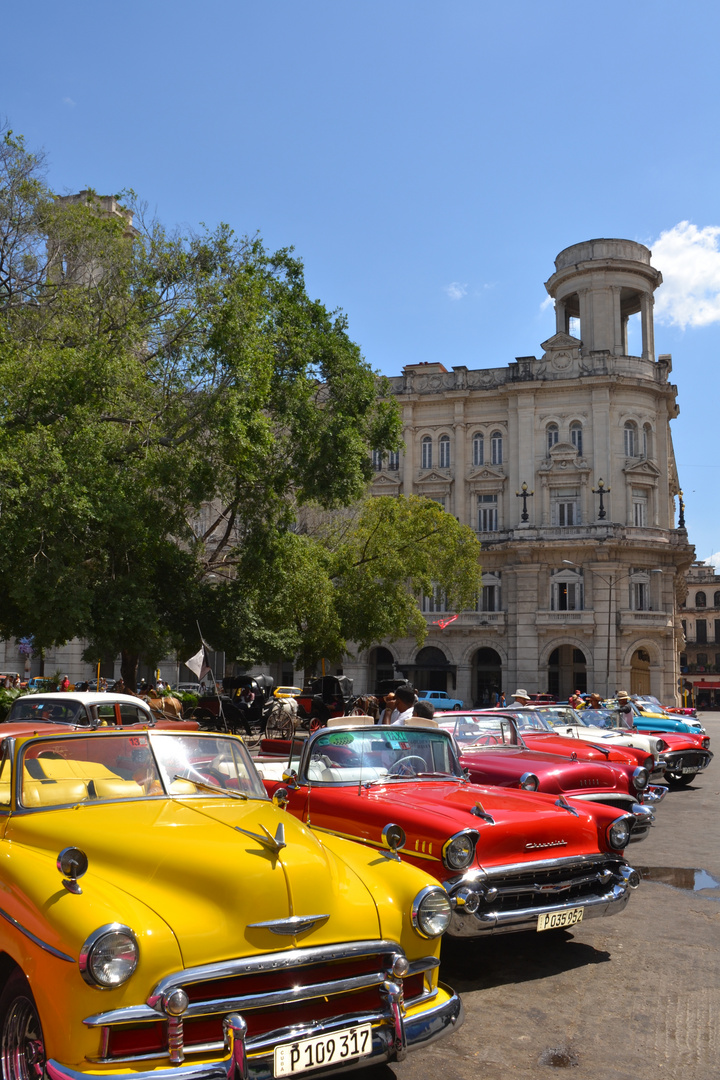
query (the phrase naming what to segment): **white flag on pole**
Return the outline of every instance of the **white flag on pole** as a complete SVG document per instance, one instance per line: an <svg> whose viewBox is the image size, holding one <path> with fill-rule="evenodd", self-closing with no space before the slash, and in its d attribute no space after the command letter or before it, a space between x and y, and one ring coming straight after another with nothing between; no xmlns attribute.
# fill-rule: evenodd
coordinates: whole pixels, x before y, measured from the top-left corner
<svg viewBox="0 0 720 1080"><path fill-rule="evenodd" d="M198 680L202 680L207 673L211 670L206 660L205 647L201 646L200 650L192 657L185 662L185 666L197 676Z"/></svg>

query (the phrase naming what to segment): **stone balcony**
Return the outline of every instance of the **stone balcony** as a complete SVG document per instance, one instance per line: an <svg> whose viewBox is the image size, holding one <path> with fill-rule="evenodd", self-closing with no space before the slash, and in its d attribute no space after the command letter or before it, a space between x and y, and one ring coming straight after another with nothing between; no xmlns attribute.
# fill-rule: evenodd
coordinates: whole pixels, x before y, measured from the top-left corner
<svg viewBox="0 0 720 1080"><path fill-rule="evenodd" d="M663 611L641 611L623 610L618 613L618 627L623 634L645 630L663 630L674 625L674 614Z"/></svg>
<svg viewBox="0 0 720 1080"><path fill-rule="evenodd" d="M541 610L536 612L535 619L535 626L539 629L543 628L554 629L561 627L568 627L574 630L592 634L595 628L595 612L591 610L567 611L545 611Z"/></svg>
<svg viewBox="0 0 720 1080"><path fill-rule="evenodd" d="M476 612L462 612L448 625L448 630L475 631L490 629L504 634L507 624L507 615L506 611L488 612ZM440 620L447 620L451 615L440 613L423 613L429 629Z"/></svg>

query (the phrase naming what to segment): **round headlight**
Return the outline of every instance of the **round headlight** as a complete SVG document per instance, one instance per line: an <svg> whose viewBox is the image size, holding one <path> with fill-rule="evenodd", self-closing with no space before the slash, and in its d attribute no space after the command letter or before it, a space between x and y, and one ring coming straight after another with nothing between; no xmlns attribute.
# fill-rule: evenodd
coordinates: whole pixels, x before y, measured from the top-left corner
<svg viewBox="0 0 720 1080"><path fill-rule="evenodd" d="M702 740L702 744L703 748L708 749L710 745L710 738L705 736Z"/></svg>
<svg viewBox="0 0 720 1080"><path fill-rule="evenodd" d="M642 791L647 787L649 780L649 774L647 769L639 767L634 770L632 775L633 783L637 791Z"/></svg>
<svg viewBox="0 0 720 1080"><path fill-rule="evenodd" d="M412 911L412 923L417 932L423 936L428 938L440 936L446 931L450 923L452 911L449 899L445 890L438 886L428 886L419 893L413 902Z"/></svg>
<svg viewBox="0 0 720 1080"><path fill-rule="evenodd" d="M608 828L607 834L609 843L612 848L616 850L621 850L626 847L629 840L632 823L628 817L622 817L615 820Z"/></svg>
<svg viewBox="0 0 720 1080"><path fill-rule="evenodd" d="M127 981L136 969L138 958L138 945L133 931L128 927L117 923L102 926L90 936L83 945L79 959L80 972L85 981L93 986L101 988L115 988Z"/></svg>
<svg viewBox="0 0 720 1080"><path fill-rule="evenodd" d="M470 865L474 858L476 844L479 834L473 830L468 830L457 834L449 839L443 847L443 861L448 868L454 870L464 869Z"/></svg>
<svg viewBox="0 0 720 1080"><path fill-rule="evenodd" d="M537 791L539 786L539 780L537 776L531 773L527 772L520 777L520 787L526 790L533 791Z"/></svg>

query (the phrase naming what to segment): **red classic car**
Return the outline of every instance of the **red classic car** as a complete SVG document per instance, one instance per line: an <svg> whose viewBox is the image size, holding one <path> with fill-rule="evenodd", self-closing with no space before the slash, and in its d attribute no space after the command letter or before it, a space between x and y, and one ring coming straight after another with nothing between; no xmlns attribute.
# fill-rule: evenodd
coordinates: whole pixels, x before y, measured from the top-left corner
<svg viewBox="0 0 720 1080"><path fill-rule="evenodd" d="M613 914L623 909L640 879L622 855L635 823L633 815L609 807L524 791L509 791L473 785L459 764L454 740L429 720L422 726L367 726L367 719L347 717L329 721L331 725L291 748L286 766L279 757L261 756L255 763L269 793L295 816L315 829L363 842L383 853L428 869L447 889L454 909L449 934L464 937L523 930L543 930L571 925L584 919Z"/></svg>
<svg viewBox="0 0 720 1080"><path fill-rule="evenodd" d="M460 762L466 767L473 782L560 794L588 802L601 803L626 811L634 816L635 824L630 838L632 843L645 838L654 822L654 814L650 805L641 805L647 801L654 803L662 799L667 789L659 786L649 791L649 777L646 768L637 768L629 777L627 766L606 762L575 759L529 747L523 740L511 715L493 711L472 721L476 726L475 741L461 743Z"/></svg>

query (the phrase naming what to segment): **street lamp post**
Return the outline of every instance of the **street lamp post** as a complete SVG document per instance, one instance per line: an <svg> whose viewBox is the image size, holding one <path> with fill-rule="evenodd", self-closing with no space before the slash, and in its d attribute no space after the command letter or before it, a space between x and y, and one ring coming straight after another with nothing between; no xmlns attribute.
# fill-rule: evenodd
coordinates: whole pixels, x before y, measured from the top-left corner
<svg viewBox="0 0 720 1080"><path fill-rule="evenodd" d="M603 481L600 477L598 483L598 489L591 489L593 494L599 494L600 498L598 516L598 520L604 520L606 516L606 512L604 507L603 496L610 493L611 488L606 488Z"/></svg>
<svg viewBox="0 0 720 1080"><path fill-rule="evenodd" d="M593 576L597 577L608 586L607 642L606 653L606 697L610 697L610 656L611 634L612 604L614 583L624 580L628 580L633 576L634 570L616 577L611 574L608 578L589 567L585 568L567 559L562 559L563 563L573 566L579 569L587 569ZM648 573L663 573L663 568L651 568Z"/></svg>

